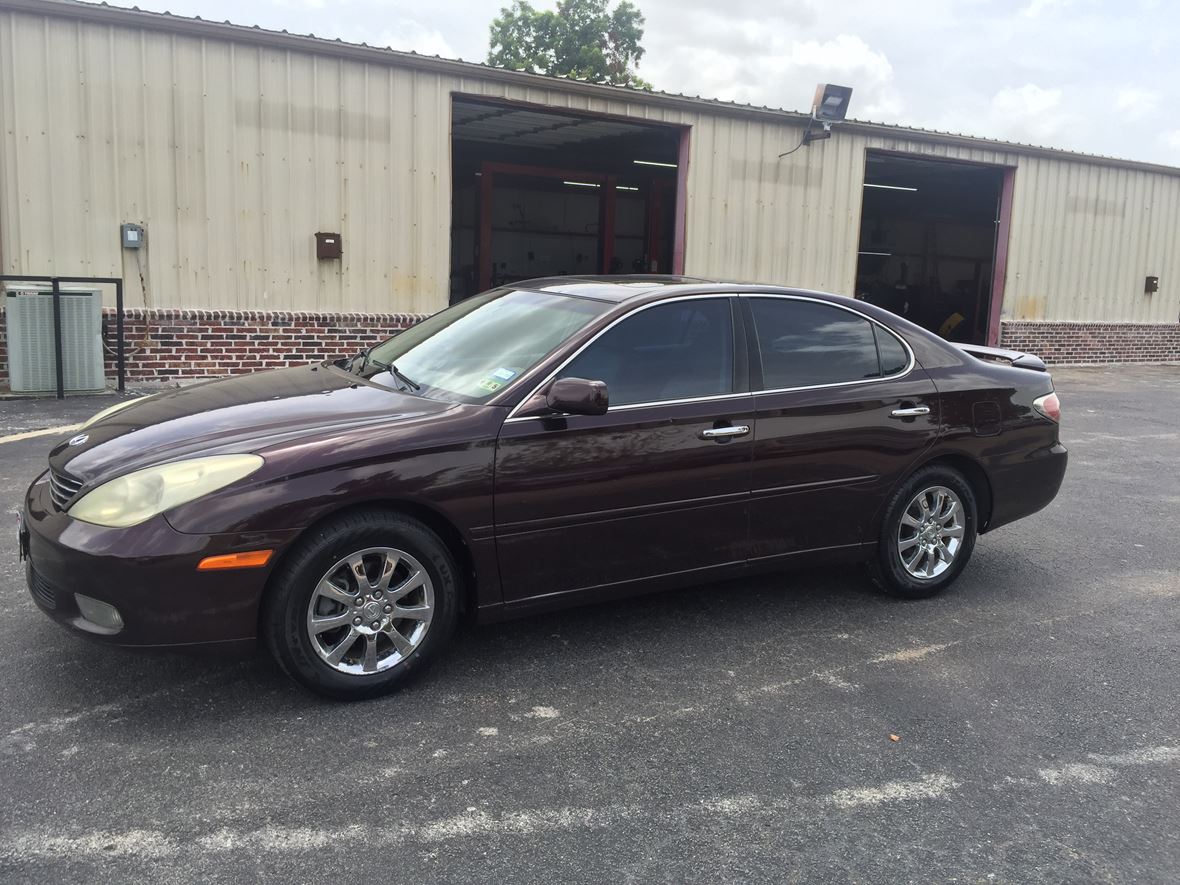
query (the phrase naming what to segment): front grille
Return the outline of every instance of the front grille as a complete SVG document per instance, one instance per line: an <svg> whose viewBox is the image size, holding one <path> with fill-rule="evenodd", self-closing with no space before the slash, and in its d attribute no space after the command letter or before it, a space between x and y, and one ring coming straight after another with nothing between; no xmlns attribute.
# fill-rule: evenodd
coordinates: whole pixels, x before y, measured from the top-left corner
<svg viewBox="0 0 1180 885"><path fill-rule="evenodd" d="M57 608L56 591L34 570L30 569L29 589L35 600L46 609L53 610Z"/></svg>
<svg viewBox="0 0 1180 885"><path fill-rule="evenodd" d="M50 493L55 508L59 511L65 511L78 493L82 485L82 481L55 470L50 469Z"/></svg>

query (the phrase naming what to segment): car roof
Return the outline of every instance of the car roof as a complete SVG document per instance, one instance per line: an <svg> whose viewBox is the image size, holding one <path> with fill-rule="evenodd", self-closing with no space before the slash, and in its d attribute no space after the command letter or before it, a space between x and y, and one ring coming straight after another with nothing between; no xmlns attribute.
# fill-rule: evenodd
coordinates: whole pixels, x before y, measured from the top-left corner
<svg viewBox="0 0 1180 885"><path fill-rule="evenodd" d="M514 289L547 292L620 304L638 301L650 301L676 295L697 294L757 293L761 292L813 296L836 302L853 300L830 293L769 284L673 275L567 275L518 281L504 285Z"/></svg>

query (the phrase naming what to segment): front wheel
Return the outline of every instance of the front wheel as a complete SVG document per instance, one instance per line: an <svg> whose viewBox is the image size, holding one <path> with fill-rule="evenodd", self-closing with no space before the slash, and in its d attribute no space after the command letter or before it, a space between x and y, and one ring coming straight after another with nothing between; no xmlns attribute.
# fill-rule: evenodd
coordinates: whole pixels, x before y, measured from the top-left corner
<svg viewBox="0 0 1180 885"><path fill-rule="evenodd" d="M887 504L876 555L871 565L873 580L888 593L907 598L920 598L932 596L943 590L955 580L969 561L977 536L977 507L974 492L962 474L952 468L936 465L918 470L896 491Z"/></svg>
<svg viewBox="0 0 1180 885"><path fill-rule="evenodd" d="M435 533L418 521L399 514L375 511L349 514L312 531L273 577L261 627L274 657L289 676L313 691L339 699L361 699L389 692L443 648L454 629L458 610L458 572L449 551Z"/></svg>

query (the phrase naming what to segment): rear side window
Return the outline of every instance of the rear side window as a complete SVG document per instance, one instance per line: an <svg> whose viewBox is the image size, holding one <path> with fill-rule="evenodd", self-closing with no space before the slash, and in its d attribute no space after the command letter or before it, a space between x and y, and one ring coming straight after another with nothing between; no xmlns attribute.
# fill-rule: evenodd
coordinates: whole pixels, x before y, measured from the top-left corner
<svg viewBox="0 0 1180 885"><path fill-rule="evenodd" d="M895 335L880 327L875 326L874 330L877 340L882 376L889 376L902 372L909 364L909 356L901 342Z"/></svg>
<svg viewBox="0 0 1180 885"><path fill-rule="evenodd" d="M606 382L611 406L694 398L731 393L734 388L733 334L731 309L727 298L676 301L646 309L624 319L597 339L559 373L559 377L578 377Z"/></svg>
<svg viewBox="0 0 1180 885"><path fill-rule="evenodd" d="M762 364L764 389L779 389L848 382L881 377L881 367L873 325L868 321L848 311L815 302L768 298L750 298L749 302L753 313Z"/></svg>

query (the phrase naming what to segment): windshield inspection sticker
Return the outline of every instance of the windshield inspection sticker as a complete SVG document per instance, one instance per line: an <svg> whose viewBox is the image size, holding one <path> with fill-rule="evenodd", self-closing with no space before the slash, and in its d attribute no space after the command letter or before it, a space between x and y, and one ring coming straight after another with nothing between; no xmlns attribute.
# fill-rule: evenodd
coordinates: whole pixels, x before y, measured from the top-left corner
<svg viewBox="0 0 1180 885"><path fill-rule="evenodd" d="M490 377L505 382L509 381L518 373L511 369L501 367L493 371Z"/></svg>
<svg viewBox="0 0 1180 885"><path fill-rule="evenodd" d="M478 383L478 387L489 392L494 392L501 388L504 384L491 378L485 378Z"/></svg>

